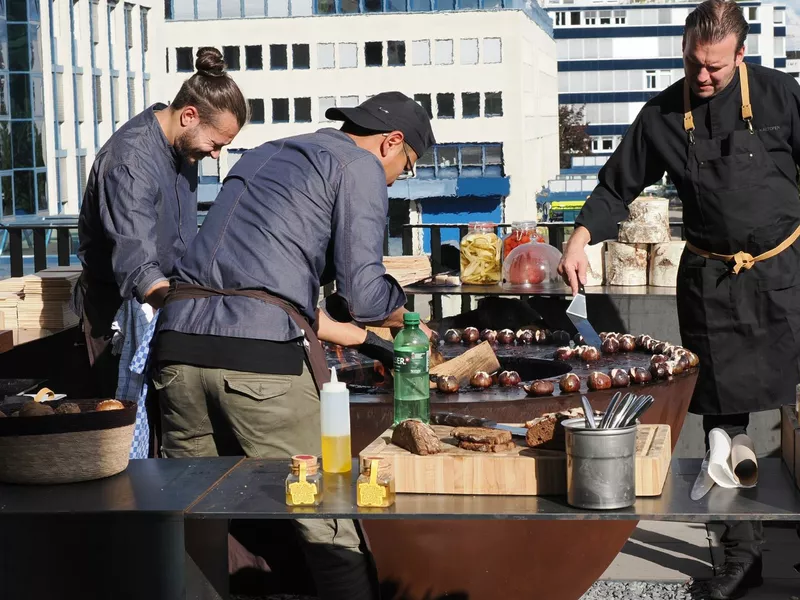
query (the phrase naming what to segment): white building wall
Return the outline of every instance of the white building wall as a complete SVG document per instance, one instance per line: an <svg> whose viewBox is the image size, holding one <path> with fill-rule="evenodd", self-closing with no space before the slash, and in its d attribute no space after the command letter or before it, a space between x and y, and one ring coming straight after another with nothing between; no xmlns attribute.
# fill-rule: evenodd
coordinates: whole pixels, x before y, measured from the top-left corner
<svg viewBox="0 0 800 600"><path fill-rule="evenodd" d="M171 21L164 24L164 37L168 42L169 72L161 74L153 85L160 93L159 101L168 101L191 72L176 72L176 48L192 47L193 57L199 45L240 47L241 70L230 72L247 98L264 99L265 124L247 124L230 148L250 148L272 139L304 133L329 125L320 116L320 98L334 97L340 106L347 97L356 104L381 91L398 90L412 97L416 94L431 94L434 116L432 123L437 143L501 142L504 146L505 174L511 178L511 191L506 203L506 218L519 218L535 210L535 192L558 172L557 101L557 67L554 41L519 10L443 13L409 13L197 21ZM477 118L462 118L461 92L481 93L481 115ZM289 69L280 71L270 70L269 44L288 45ZM310 68L306 70L291 69L291 44L310 44ZM388 67L386 45L388 41L405 41L406 66ZM366 42L384 42L383 67L368 67L363 63ZM271 99L290 98L290 123L271 123ZM246 70L244 62L246 45L263 45L263 70ZM293 98L311 98L311 122L296 124L292 110ZM438 118L436 94L451 93L455 95L455 118ZM431 56L430 65L413 65L413 42L429 40ZM485 94L501 92L503 116L487 117L484 111ZM488 64L485 60L486 39L501 39L502 62ZM357 44L358 65L354 68L341 68L343 44ZM320 44L335 44L335 68L324 68L320 62ZM469 58L462 50L462 40L478 40L478 64L466 64ZM452 55L436 52L437 40L452 41ZM226 176L228 159L224 152L220 164L220 176Z"/></svg>

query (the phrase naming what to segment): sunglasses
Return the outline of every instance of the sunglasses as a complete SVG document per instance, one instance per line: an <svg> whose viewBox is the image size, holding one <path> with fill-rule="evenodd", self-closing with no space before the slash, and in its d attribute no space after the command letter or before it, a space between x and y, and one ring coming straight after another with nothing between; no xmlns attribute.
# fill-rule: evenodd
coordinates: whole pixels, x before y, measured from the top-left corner
<svg viewBox="0 0 800 600"><path fill-rule="evenodd" d="M416 173L415 166L412 162L409 154L407 148L407 144L403 141L403 151L406 157L406 163L403 171L399 176L398 174L397 180L403 180L412 179L416 177ZM387 133L383 133L384 138L390 135Z"/></svg>

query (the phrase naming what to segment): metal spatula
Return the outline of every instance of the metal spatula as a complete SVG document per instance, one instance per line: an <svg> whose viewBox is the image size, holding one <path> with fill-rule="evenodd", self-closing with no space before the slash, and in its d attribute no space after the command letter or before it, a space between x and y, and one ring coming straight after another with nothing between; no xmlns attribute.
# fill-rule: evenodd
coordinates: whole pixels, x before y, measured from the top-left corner
<svg viewBox="0 0 800 600"><path fill-rule="evenodd" d="M584 339L586 344L600 349L601 345L601 341L598 334L589 322L587 316L585 290L583 284L579 284L579 292L574 298L567 309L566 313L578 332Z"/></svg>

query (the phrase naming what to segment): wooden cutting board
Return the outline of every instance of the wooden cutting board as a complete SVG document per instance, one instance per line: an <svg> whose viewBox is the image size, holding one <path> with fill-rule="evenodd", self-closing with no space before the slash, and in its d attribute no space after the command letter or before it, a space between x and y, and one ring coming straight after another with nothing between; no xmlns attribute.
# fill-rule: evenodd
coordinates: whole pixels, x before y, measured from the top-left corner
<svg viewBox="0 0 800 600"><path fill-rule="evenodd" d="M433 429L443 442L444 451L440 454L425 456L416 455L391 443L392 429L388 430L362 451L360 457L380 457L392 465L397 493L461 494L466 495L561 495L566 493L566 455L563 451L533 449L526 446L524 439L515 437L516 449L502 453L486 453L464 450L456 446L456 440L449 436L454 427L434 425ZM637 433L636 454L636 496L656 496L661 494L671 460L671 435L669 425L640 425Z"/></svg>

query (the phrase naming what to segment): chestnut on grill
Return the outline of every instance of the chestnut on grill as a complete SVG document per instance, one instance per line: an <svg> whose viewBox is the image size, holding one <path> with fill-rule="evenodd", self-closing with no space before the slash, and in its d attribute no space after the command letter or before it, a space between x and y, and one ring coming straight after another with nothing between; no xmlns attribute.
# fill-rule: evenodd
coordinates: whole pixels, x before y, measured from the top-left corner
<svg viewBox="0 0 800 600"><path fill-rule="evenodd" d="M598 334L601 341L602 343L609 335L609 333L607 332L601 332Z"/></svg>
<svg viewBox="0 0 800 600"><path fill-rule="evenodd" d="M651 357L650 362L650 366L653 366L658 364L662 364L666 362L667 362L667 357L663 355L659 354L656 354Z"/></svg>
<svg viewBox="0 0 800 600"><path fill-rule="evenodd" d="M657 340L650 338L645 344L645 349L650 352L655 352L655 348L662 343L658 340Z"/></svg>
<svg viewBox="0 0 800 600"><path fill-rule="evenodd" d="M669 377L669 372L666 363L659 363L650 366L650 371L654 379L658 380L665 379Z"/></svg>
<svg viewBox="0 0 800 600"><path fill-rule="evenodd" d="M659 354L665 354L670 347L672 347L672 345L667 342L660 342L654 346L653 351Z"/></svg>
<svg viewBox="0 0 800 600"><path fill-rule="evenodd" d="M516 386L521 382L521 378L517 371L504 371L500 373L498 380L500 387L512 387Z"/></svg>
<svg viewBox="0 0 800 600"><path fill-rule="evenodd" d="M568 332L561 330L557 330L552 333L552 339L553 343L558 344L564 345L569 344L570 340L570 336Z"/></svg>
<svg viewBox="0 0 800 600"><path fill-rule="evenodd" d="M630 380L635 383L639 384L643 384L647 383L651 381L653 377L650 371L641 367L632 367L629 372Z"/></svg>
<svg viewBox="0 0 800 600"><path fill-rule="evenodd" d="M502 329L497 335L497 341L502 344L507 345L512 344L515 339L515 335L513 331L509 329Z"/></svg>
<svg viewBox="0 0 800 600"><path fill-rule="evenodd" d="M678 361L671 360L663 363L669 375L677 375L681 374L684 370L684 366Z"/></svg>
<svg viewBox="0 0 800 600"><path fill-rule="evenodd" d="M481 333L481 341L487 341L491 343L496 342L497 338L497 331L490 329L484 329Z"/></svg>
<svg viewBox="0 0 800 600"><path fill-rule="evenodd" d="M435 346L439 344L440 338L439 333L436 331L431 330L430 343Z"/></svg>
<svg viewBox="0 0 800 600"><path fill-rule="evenodd" d="M542 344L548 342L548 332L545 330L536 330L533 334L533 340L538 344Z"/></svg>
<svg viewBox="0 0 800 600"><path fill-rule="evenodd" d="M689 351L687 355L687 360L688 358L690 368L698 367L699 363L699 357L694 353L690 351Z"/></svg>
<svg viewBox="0 0 800 600"><path fill-rule="evenodd" d="M532 382L530 386L523 386L529 396L545 396L552 395L555 386L552 381L541 380L537 380Z"/></svg>
<svg viewBox="0 0 800 600"><path fill-rule="evenodd" d="M582 335L578 333L574 336L573 341L574 341L576 345L583 345L585 344L585 340Z"/></svg>
<svg viewBox="0 0 800 600"><path fill-rule="evenodd" d="M620 351L626 353L634 351L636 348L636 343L634 337L631 335L624 335L619 338Z"/></svg>
<svg viewBox="0 0 800 600"><path fill-rule="evenodd" d="M479 371L474 374L470 380L470 385L474 387L481 388L487 388L491 386L492 382L492 378L487 372L483 371Z"/></svg>
<svg viewBox="0 0 800 600"><path fill-rule="evenodd" d="M611 379L612 387L616 388L627 387L630 382L630 378L628 373L623 369L615 368L610 371L609 375Z"/></svg>
<svg viewBox="0 0 800 600"><path fill-rule="evenodd" d="M528 329L521 329L516 332L516 341L520 344L531 344L534 339L534 335L532 331Z"/></svg>
<svg viewBox="0 0 800 600"><path fill-rule="evenodd" d="M473 327L468 327L464 329L461 337L462 341L466 344L472 344L478 341L480 334L477 328Z"/></svg>
<svg viewBox="0 0 800 600"><path fill-rule="evenodd" d="M459 389L459 385L458 380L455 376L449 375L438 379L437 384L438 390L444 393L456 393Z"/></svg>
<svg viewBox="0 0 800 600"><path fill-rule="evenodd" d="M620 351L620 343L617 338L609 336L601 343L601 349L604 354L614 354Z"/></svg>
<svg viewBox="0 0 800 600"><path fill-rule="evenodd" d="M444 338L447 343L453 344L457 343L461 341L461 334L458 330L452 329L448 329L445 334Z"/></svg>
<svg viewBox="0 0 800 600"><path fill-rule="evenodd" d="M575 349L568 347L561 347L556 350L555 357L558 360L569 360L575 356Z"/></svg>
<svg viewBox="0 0 800 600"><path fill-rule="evenodd" d="M576 374L572 373L566 373L559 381L559 387L562 392L569 393L577 392L580 388L580 378Z"/></svg>
<svg viewBox="0 0 800 600"><path fill-rule="evenodd" d="M590 390L602 390L609 389L612 385L612 381L610 377L604 373L597 371L595 371L589 374L587 384Z"/></svg>
<svg viewBox="0 0 800 600"><path fill-rule="evenodd" d="M588 362L594 362L600 359L601 355L599 350L592 346L587 346L583 351L580 356L581 360Z"/></svg>
<svg viewBox="0 0 800 600"><path fill-rule="evenodd" d="M680 355L677 359L676 358L677 364L681 366L683 370L686 370L690 368L690 364L688 356L684 355Z"/></svg>

